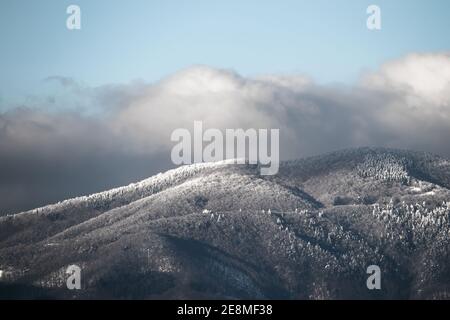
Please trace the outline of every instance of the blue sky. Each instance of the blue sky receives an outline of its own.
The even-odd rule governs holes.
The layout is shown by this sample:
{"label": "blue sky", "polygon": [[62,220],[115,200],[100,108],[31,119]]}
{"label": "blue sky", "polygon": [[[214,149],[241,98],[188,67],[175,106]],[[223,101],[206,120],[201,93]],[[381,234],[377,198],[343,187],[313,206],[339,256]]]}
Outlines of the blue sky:
{"label": "blue sky", "polygon": [[[50,76],[64,76],[94,86],[110,83],[123,83],[138,79],[153,82],[180,69],[196,64],[233,69],[246,76],[273,73],[298,73],[308,75],[320,83],[339,82],[348,83],[354,81],[361,71],[375,68],[384,61],[413,52],[430,52],[445,51],[450,48],[450,1],[444,0],[421,1],[407,0],[335,0],[297,1],[285,0],[226,0],[157,1],[139,0],[126,1],[108,0],[65,1],[45,0],[36,1],[2,0],[0,4],[0,108],[5,109],[11,101],[20,101],[20,97],[49,90],[42,80]],[[382,31],[369,31],[366,27],[366,7],[371,4],[380,5],[382,16]],[[71,4],[80,5],[82,13],[82,30],[70,31],[66,29],[66,7]]]}

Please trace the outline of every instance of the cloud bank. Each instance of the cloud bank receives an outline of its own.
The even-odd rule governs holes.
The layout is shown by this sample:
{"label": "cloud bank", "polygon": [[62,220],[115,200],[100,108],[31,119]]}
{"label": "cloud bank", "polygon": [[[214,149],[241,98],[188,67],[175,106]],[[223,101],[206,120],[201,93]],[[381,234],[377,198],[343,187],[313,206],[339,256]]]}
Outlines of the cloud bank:
{"label": "cloud bank", "polygon": [[[71,196],[97,191],[143,178],[170,167],[171,133],[176,128],[192,128],[194,120],[202,120],[206,128],[280,128],[280,151],[282,159],[292,159],[349,147],[368,146],[383,146],[428,151],[450,157],[450,53],[435,54],[413,54],[384,64],[376,71],[364,74],[354,86],[316,84],[309,78],[297,75],[269,75],[257,77],[244,77],[232,71],[196,66],[178,72],[156,83],[150,84],[139,82],[121,85],[109,85],[93,88],[82,85],[71,79],[60,77],[50,77],[46,80],[59,83],[64,90],[66,98],[50,96],[31,105],[13,109],[0,115],[0,197],[2,201],[0,212],[14,212]],[[68,101],[77,106],[70,108],[66,105]]]}

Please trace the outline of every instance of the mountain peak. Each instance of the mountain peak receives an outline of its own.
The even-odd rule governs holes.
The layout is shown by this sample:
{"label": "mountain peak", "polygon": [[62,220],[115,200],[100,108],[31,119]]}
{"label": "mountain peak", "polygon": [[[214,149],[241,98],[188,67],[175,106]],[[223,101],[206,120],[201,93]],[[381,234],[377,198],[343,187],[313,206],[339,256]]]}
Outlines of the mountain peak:
{"label": "mountain peak", "polygon": [[[67,294],[60,285],[64,269],[71,264],[80,265],[87,278],[87,289],[78,293],[80,298],[93,297],[135,297],[144,298],[179,297],[200,298],[205,296],[247,298],[331,298],[371,297],[364,284],[365,268],[372,264],[379,265],[391,287],[382,297],[434,297],[448,294],[448,288],[438,284],[438,280],[448,274],[448,244],[450,204],[449,161],[431,154],[392,149],[361,148],[339,151],[320,156],[280,163],[279,175],[261,176],[255,165],[233,165],[233,160],[180,167],[127,186],[88,196],[77,198],[19,214],[0,218],[0,267],[8,284],[32,286],[42,295],[53,294],[61,298]],[[430,273],[429,263],[439,267],[437,272]],[[198,286],[211,290],[205,293]]]}

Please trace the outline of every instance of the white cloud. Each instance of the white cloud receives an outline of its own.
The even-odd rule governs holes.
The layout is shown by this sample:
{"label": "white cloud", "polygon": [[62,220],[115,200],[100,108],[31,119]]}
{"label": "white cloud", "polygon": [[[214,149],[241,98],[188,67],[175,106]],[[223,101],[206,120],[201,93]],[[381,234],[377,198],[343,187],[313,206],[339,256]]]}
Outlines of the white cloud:
{"label": "white cloud", "polygon": [[389,62],[383,65],[380,70],[374,73],[366,75],[363,79],[363,84],[369,88],[390,92],[394,91],[403,95],[409,99],[414,99],[418,102],[426,103],[428,107],[448,106],[450,103],[450,54],[411,54],[401,59]]}
{"label": "white cloud", "polygon": [[[27,116],[24,110],[1,117],[8,120],[9,137],[20,144],[25,144],[28,140],[45,145],[47,140],[54,144],[54,139],[82,140],[83,134],[91,134],[95,130],[95,138],[88,141],[106,140],[103,144],[113,149],[142,154],[153,154],[167,151],[171,147],[170,134],[176,128],[192,128],[194,120],[202,120],[206,126],[222,129],[229,128],[279,128],[286,157],[304,156],[337,148],[364,145],[383,145],[396,147],[421,148],[425,147],[439,153],[449,154],[449,147],[441,143],[442,134],[450,130],[450,54],[412,54],[403,58],[383,64],[378,71],[364,75],[355,86],[320,86],[307,78],[297,75],[270,75],[252,78],[244,77],[233,71],[196,66],[182,70],[154,84],[111,85],[97,88],[82,87],[72,80],[63,78],[64,87],[73,87],[75,92],[89,96],[93,103],[100,104],[104,115],[93,117],[63,113],[58,114],[33,111]],[[36,132],[37,124],[53,128],[51,139],[43,131]]]}
{"label": "white cloud", "polygon": [[384,145],[393,147],[426,148],[439,153],[449,154],[449,146],[441,144],[440,135],[448,133],[450,114],[450,56],[446,54],[414,54],[385,64],[376,72],[364,75],[359,83],[352,87],[337,87],[316,85],[309,79],[301,76],[275,75],[253,78],[245,78],[232,71],[215,69],[203,66],[192,67],[181,71],[153,85],[148,86],[140,97],[121,107],[112,119],[111,126],[118,135],[131,137],[136,150],[160,150],[170,146],[169,135],[177,127],[191,128],[194,120],[203,120],[207,127],[224,128],[280,128],[286,157],[302,156],[337,148],[364,145]]}
{"label": "white cloud", "polygon": [[[45,111],[21,109],[0,115],[0,153],[8,155],[8,166],[0,166],[0,171],[8,170],[9,176],[19,175],[25,165],[41,170],[32,164],[35,158],[52,163],[52,167],[61,166],[56,175],[76,166],[77,161],[84,164],[76,167],[81,173],[91,157],[94,164],[86,170],[98,171],[113,162],[110,172],[114,173],[120,165],[127,169],[131,157],[148,160],[151,168],[151,160],[156,157],[169,159],[171,146],[170,135],[175,128],[192,128],[194,120],[203,120],[205,127],[224,128],[280,128],[281,158],[296,158],[343,148],[370,145],[424,150],[450,156],[450,54],[412,54],[381,66],[378,71],[363,75],[360,81],[353,86],[321,86],[300,75],[269,75],[258,77],[244,77],[232,71],[196,66],[183,70],[154,84],[134,83],[126,85],[110,85],[97,88],[87,88],[65,78],[61,85],[73,89],[71,94],[88,95],[91,105],[96,104],[101,112],[91,115],[85,113]],[[150,175],[153,171],[149,170],[141,175]],[[86,179],[94,175],[86,172]],[[52,175],[51,167],[46,173]],[[153,170],[161,169],[154,165]]]}

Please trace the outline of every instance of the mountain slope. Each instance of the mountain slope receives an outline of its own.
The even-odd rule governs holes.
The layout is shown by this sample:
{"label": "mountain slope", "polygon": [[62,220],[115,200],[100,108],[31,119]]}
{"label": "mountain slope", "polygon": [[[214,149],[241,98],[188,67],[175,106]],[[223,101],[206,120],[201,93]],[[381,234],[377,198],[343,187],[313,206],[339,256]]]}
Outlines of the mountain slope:
{"label": "mountain slope", "polygon": [[[277,176],[260,176],[257,166],[233,164],[229,162],[192,165],[169,171],[135,184],[90,196],[78,198],[19,214],[0,218],[0,270],[4,271],[0,283],[0,294],[6,297],[113,298],[291,298],[309,299],[332,298],[448,298],[450,293],[449,263],[450,161],[430,154],[398,150],[362,148],[342,151],[296,161],[282,163]],[[71,291],[65,288],[65,270],[71,263],[82,267],[82,290]],[[374,264],[380,266],[382,273],[382,290],[369,291],[366,286],[366,267]]]}

